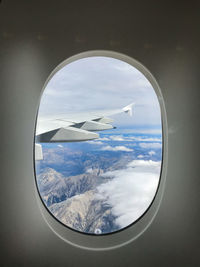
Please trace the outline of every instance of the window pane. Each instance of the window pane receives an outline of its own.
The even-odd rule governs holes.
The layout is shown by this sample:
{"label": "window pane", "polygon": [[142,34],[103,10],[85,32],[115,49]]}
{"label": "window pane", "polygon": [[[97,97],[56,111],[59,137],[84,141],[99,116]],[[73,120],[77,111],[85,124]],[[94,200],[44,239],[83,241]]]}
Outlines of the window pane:
{"label": "window pane", "polygon": [[48,82],[42,96],[37,119],[35,157],[36,179],[37,185],[42,201],[49,211],[55,218],[68,227],[81,232],[98,235],[111,233],[122,229],[132,224],[142,216],[151,204],[158,188],[161,170],[162,152],[162,127],[160,107],[157,96],[151,84],[141,72],[131,65],[118,59],[97,56],[80,59],[66,65],[58,71],[53,76]]}

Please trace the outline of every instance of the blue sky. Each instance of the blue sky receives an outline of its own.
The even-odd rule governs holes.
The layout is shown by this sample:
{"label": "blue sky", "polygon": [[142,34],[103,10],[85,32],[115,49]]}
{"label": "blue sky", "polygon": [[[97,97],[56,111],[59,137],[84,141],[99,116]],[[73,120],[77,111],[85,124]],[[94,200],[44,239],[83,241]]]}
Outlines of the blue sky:
{"label": "blue sky", "polygon": [[41,101],[39,116],[53,115],[67,113],[78,113],[84,111],[90,111],[121,108],[133,102],[135,103],[133,117],[130,117],[126,114],[118,114],[113,116],[114,120],[114,125],[118,127],[135,127],[152,129],[160,128],[161,120],[160,107],[155,93],[150,83],[141,72],[132,66],[120,60],[108,57],[90,57],[75,61],[65,66],[54,75],[48,83],[44,91]]}

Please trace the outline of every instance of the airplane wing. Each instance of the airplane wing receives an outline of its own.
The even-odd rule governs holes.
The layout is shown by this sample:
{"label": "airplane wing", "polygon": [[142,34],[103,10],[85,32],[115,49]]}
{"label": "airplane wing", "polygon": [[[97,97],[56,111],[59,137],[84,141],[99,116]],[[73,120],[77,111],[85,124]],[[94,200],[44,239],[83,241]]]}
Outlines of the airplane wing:
{"label": "airplane wing", "polygon": [[113,127],[110,123],[114,122],[109,116],[123,112],[127,113],[132,117],[132,107],[134,103],[132,103],[120,109],[107,110],[99,111],[78,113],[68,114],[62,114],[55,117],[38,118],[36,129],[35,159],[39,160],[43,158],[42,153],[42,146],[37,143],[50,142],[69,142],[84,141],[96,139],[100,136],[94,131],[99,131],[103,130],[112,129]]}

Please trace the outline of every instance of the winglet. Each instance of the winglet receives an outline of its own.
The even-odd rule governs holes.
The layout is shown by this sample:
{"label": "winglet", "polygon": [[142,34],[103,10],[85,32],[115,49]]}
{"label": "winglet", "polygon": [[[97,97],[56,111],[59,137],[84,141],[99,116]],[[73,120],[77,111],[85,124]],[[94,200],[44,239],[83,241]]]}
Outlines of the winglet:
{"label": "winglet", "polygon": [[132,108],[134,104],[135,103],[132,103],[128,105],[121,109],[123,110],[123,111],[127,113],[131,116],[132,116],[133,112],[132,113]]}

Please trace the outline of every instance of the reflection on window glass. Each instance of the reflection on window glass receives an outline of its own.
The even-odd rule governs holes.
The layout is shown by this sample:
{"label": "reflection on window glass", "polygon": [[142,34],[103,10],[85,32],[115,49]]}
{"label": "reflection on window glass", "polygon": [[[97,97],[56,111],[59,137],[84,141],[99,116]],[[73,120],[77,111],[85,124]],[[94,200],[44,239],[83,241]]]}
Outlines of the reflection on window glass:
{"label": "reflection on window glass", "polygon": [[161,115],[159,103],[153,87],[143,74],[134,67],[123,61],[108,57],[89,57],[78,60],[66,65],[54,74],[46,86],[41,101],[37,119],[35,155],[36,181],[42,201],[52,215],[65,225],[77,231],[98,235],[115,232],[133,223],[145,213],[154,198],[160,178],[162,155],[162,134]]}

